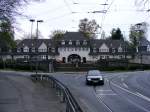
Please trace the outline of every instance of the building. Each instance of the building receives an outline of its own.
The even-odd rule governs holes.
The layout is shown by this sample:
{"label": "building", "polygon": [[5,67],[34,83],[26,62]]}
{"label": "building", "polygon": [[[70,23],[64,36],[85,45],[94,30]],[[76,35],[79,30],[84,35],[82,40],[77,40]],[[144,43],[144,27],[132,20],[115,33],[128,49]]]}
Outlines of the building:
{"label": "building", "polygon": [[130,61],[134,63],[146,64],[150,64],[150,42],[145,38],[141,38],[139,41],[138,48],[135,56],[133,60]]}
{"label": "building", "polygon": [[17,46],[17,47],[13,52],[13,59],[20,59],[31,60],[35,59],[42,60],[55,59],[60,62],[65,63],[81,62],[82,63],[93,62],[98,60],[111,59],[132,59],[128,44],[122,40],[101,39],[89,39],[85,37],[84,36],[82,33],[76,32],[66,32],[62,38],[56,41],[57,40],[47,39],[25,39],[20,42]]}

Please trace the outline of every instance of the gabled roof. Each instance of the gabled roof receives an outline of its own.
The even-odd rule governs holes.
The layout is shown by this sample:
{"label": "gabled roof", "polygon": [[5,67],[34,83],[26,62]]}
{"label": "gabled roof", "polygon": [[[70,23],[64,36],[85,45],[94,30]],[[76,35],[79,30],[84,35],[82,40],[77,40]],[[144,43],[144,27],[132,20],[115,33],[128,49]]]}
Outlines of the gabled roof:
{"label": "gabled roof", "polygon": [[78,41],[83,40],[88,40],[88,38],[84,36],[84,34],[80,32],[66,32],[61,40],[69,40],[67,41],[71,40],[73,41],[80,40]]}
{"label": "gabled roof", "polygon": [[35,47],[36,48],[40,47],[41,44],[44,43],[49,47],[53,47],[55,43],[51,41],[53,40],[50,39],[25,39],[19,43],[18,46],[19,48],[23,48],[24,46],[28,46],[30,48]]}
{"label": "gabled roof", "polygon": [[100,48],[102,45],[103,44],[105,43],[107,47],[112,48],[117,48],[121,46],[121,47],[128,46],[127,43],[126,44],[123,40],[119,40],[105,39],[94,39],[90,41],[92,42],[91,43],[92,47]]}

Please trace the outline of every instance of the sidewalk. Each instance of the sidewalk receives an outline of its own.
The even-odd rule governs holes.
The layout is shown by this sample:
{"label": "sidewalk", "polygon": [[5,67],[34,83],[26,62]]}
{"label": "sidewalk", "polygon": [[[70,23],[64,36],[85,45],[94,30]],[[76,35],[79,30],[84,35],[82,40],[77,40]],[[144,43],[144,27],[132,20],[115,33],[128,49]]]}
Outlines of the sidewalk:
{"label": "sidewalk", "polygon": [[[0,73],[0,112],[65,112],[65,104],[60,102],[60,100],[58,96],[56,95],[55,90],[56,89],[51,88],[48,82],[35,82],[31,81],[29,77],[18,76],[12,75],[6,75],[8,76],[2,75],[5,73]],[[5,74],[7,74],[6,72]]]}

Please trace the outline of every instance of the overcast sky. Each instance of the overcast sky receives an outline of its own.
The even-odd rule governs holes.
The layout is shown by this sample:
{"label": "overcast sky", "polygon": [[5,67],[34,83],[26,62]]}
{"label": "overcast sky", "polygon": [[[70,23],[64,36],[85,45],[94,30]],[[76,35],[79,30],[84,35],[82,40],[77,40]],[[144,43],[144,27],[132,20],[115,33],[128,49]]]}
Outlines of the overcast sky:
{"label": "overcast sky", "polygon": [[[73,31],[77,31],[78,30],[79,20],[84,18],[88,18],[89,20],[94,19],[95,19],[97,23],[103,28],[98,30],[104,30],[107,36],[109,35],[112,28],[116,28],[119,27],[124,35],[128,38],[128,34],[130,25],[145,21],[149,23],[150,19],[149,12],[145,11],[149,8],[149,3],[146,3],[145,7],[143,2],[139,2],[142,0],[45,0],[45,2],[37,3],[33,2],[28,5],[28,6],[24,7],[21,11],[23,14],[28,16],[28,18],[18,17],[17,18],[17,22],[19,23],[18,27],[22,30],[16,32],[16,39],[20,39],[22,38],[24,34],[30,34],[31,32],[31,22],[29,22],[29,18],[38,20],[42,19],[44,22],[39,24],[39,29],[41,32],[43,36],[43,38],[49,38],[48,36],[50,35],[52,31],[57,30]],[[92,13],[90,12],[97,11],[106,10],[109,9],[107,13],[106,14],[102,13]],[[36,23],[34,23],[33,30],[34,33],[36,28]],[[109,4],[107,5],[101,5],[105,3]],[[150,34],[148,38],[150,41]]]}

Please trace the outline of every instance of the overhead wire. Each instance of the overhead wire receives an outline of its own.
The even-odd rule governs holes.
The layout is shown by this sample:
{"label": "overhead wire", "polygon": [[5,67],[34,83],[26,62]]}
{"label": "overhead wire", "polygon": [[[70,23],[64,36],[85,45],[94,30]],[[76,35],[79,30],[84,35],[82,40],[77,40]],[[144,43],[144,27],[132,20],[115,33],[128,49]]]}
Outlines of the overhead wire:
{"label": "overhead wire", "polygon": [[70,6],[66,0],[64,0],[64,2],[70,11],[71,12],[73,12]]}
{"label": "overhead wire", "polygon": [[[110,8],[114,2],[116,0],[112,0],[112,1],[106,10],[106,11],[102,16],[100,28],[100,34],[102,34],[103,28],[103,24],[106,17],[106,15],[108,12]],[[106,6],[104,4],[104,9],[102,10],[105,10]],[[106,5],[108,1],[108,0],[106,0],[105,3]]]}

